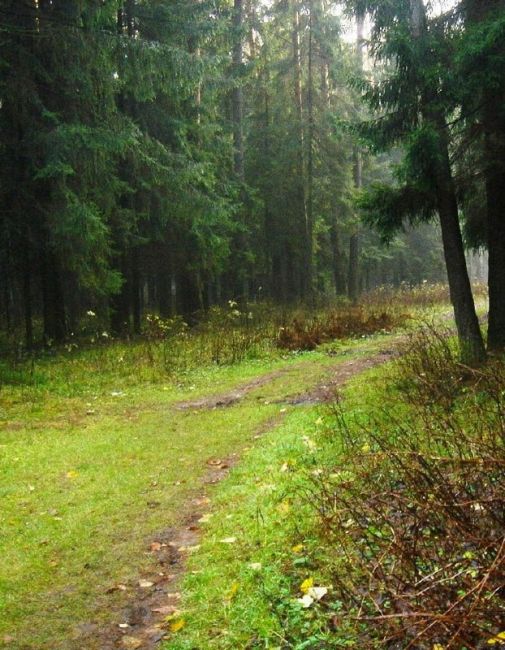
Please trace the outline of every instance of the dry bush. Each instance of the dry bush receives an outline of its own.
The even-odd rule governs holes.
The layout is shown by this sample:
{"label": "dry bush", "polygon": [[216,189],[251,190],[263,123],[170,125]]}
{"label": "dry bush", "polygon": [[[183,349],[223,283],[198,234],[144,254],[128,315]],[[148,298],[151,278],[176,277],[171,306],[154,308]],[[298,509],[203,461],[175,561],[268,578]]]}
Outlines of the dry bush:
{"label": "dry bush", "polygon": [[278,347],[290,350],[312,350],[322,343],[333,340],[372,334],[381,331],[388,331],[405,323],[408,316],[385,311],[378,312],[365,309],[361,307],[349,308],[340,312],[330,312],[311,319],[295,318],[290,324],[280,328],[277,339]]}
{"label": "dry bush", "polygon": [[408,408],[398,403],[386,404],[379,415],[366,425],[350,421],[341,406],[335,406],[339,435],[344,436],[346,451],[329,476],[315,478],[317,486],[311,497],[318,511],[326,544],[336,549],[334,579],[335,597],[343,603],[342,615],[332,620],[336,628],[353,621],[360,635],[359,648],[476,649],[504,643],[496,636],[505,630],[505,364],[497,360],[477,371],[459,365],[442,336],[424,332],[413,344],[398,369],[397,389]]}
{"label": "dry bush", "polygon": [[[412,286],[406,283],[403,283],[396,287],[391,285],[384,285],[373,290],[362,296],[361,300],[362,304],[367,305],[384,306],[423,307],[427,308],[439,304],[450,303],[449,289],[447,283],[424,283]],[[483,284],[476,283],[473,287],[473,291],[475,298],[483,298],[487,296],[487,287]]]}

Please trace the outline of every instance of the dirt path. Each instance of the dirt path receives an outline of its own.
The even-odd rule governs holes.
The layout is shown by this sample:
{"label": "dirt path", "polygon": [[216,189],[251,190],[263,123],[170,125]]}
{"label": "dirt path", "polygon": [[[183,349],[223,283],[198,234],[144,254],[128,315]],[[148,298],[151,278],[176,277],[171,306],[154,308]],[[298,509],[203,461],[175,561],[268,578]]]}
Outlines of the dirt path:
{"label": "dirt path", "polygon": [[[201,534],[201,525],[205,520],[208,511],[213,487],[227,476],[231,468],[240,460],[237,453],[223,459],[213,459],[207,462],[207,467],[197,492],[187,504],[181,524],[161,531],[145,543],[145,550],[154,560],[152,573],[140,575],[136,584],[117,585],[109,589],[110,594],[119,591],[124,592],[123,606],[112,615],[114,623],[104,627],[93,625],[81,625],[73,650],[155,650],[166,635],[167,617],[177,613],[181,596],[179,589],[188,555],[197,550]],[[336,388],[341,386],[360,373],[391,360],[398,353],[396,348],[402,337],[391,338],[382,351],[366,354],[366,347],[351,350],[354,357],[329,367],[321,380],[315,385],[300,393],[287,395],[274,402],[295,405],[313,405],[327,401],[333,396]],[[247,382],[225,393],[215,394],[202,399],[177,403],[172,407],[179,411],[197,411],[234,406],[238,404],[258,388],[267,386],[289,372],[290,366]],[[277,416],[264,422],[251,436],[256,439],[277,426],[285,415],[282,409]]]}

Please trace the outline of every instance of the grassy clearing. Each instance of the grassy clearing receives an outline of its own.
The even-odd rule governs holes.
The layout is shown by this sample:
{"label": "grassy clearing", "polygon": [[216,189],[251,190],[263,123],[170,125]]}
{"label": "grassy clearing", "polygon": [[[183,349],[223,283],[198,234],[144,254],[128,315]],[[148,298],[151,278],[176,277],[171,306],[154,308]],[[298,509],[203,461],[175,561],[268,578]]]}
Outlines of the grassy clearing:
{"label": "grassy clearing", "polygon": [[[2,507],[0,523],[0,636],[9,640],[8,648],[65,649],[79,646],[78,628],[83,622],[107,620],[111,607],[120,607],[124,593],[105,594],[115,584],[131,584],[150,568],[151,559],[144,553],[151,535],[179,523],[184,514],[184,504],[199,490],[210,458],[224,458],[250,445],[256,432],[273,418],[282,417],[296,408],[272,403],[311,387],[323,378],[328,369],[347,359],[372,353],[390,339],[382,335],[335,346],[324,350],[225,366],[210,366],[187,374],[181,382],[145,380],[140,367],[137,379],[119,374],[97,377],[92,365],[97,362],[79,351],[75,365],[66,358],[44,359],[41,363],[47,381],[29,386],[10,386],[3,389],[0,488]],[[176,411],[173,403],[231,389],[250,379],[278,370],[283,373],[271,375],[268,385],[252,390],[240,403],[227,409]],[[89,383],[81,377],[87,371]]]}
{"label": "grassy clearing", "polygon": [[[274,403],[310,388],[342,361],[373,354],[392,340],[384,333],[358,339],[327,343],[311,353],[285,353],[270,339],[262,339],[262,348],[245,346],[243,358],[214,363],[195,333],[183,341],[181,362],[166,364],[165,344],[174,345],[173,339],[145,339],[128,343],[112,342],[92,348],[69,345],[66,349],[42,353],[32,358],[13,355],[1,367],[0,436],[0,636],[10,648],[65,650],[82,647],[74,639],[81,623],[104,620],[128,596],[119,592],[105,594],[112,585],[134,583],[142,573],[152,570],[150,557],[143,552],[153,534],[181,522],[185,504],[200,488],[207,469],[207,460],[242,453],[268,421],[287,418],[284,427],[268,434],[258,451],[250,450],[245,463],[227,483],[220,502],[242,507],[240,492],[244,489],[244,499],[264,494],[255,479],[282,460],[279,486],[294,477],[290,461],[302,463],[308,442],[299,442],[317,418],[313,409]],[[229,409],[176,411],[174,403],[228,391],[263,375],[271,375],[267,384],[253,389],[240,402]],[[283,584],[288,604],[293,587],[285,572],[284,543],[271,544],[272,548],[282,547],[282,554],[262,560],[274,584]],[[230,583],[224,578],[217,606],[226,613],[240,603],[239,595],[246,594],[243,577]],[[275,620],[293,619],[262,604],[255,591],[255,622],[265,639]],[[288,523],[295,500],[280,506],[276,494],[264,493],[272,499],[272,516]],[[261,522],[269,508],[254,505],[254,512],[244,506],[244,517],[267,537]],[[238,546],[216,545],[223,554],[216,567],[226,560],[227,549],[234,554]],[[202,600],[211,596],[191,583],[189,591]],[[258,572],[252,569],[248,573],[251,587],[257,586]],[[233,590],[235,581],[242,586],[227,601],[226,589]],[[290,525],[274,532],[286,540]],[[247,616],[236,627],[242,640]],[[280,442],[281,447],[263,448],[267,440]],[[208,639],[209,630],[202,623],[202,639]],[[231,579],[232,561],[223,574]],[[229,639],[233,639],[234,624],[230,620]],[[304,555],[295,554],[294,560],[305,562]],[[196,634],[197,624],[185,628]],[[309,466],[315,461],[311,451]],[[274,481],[265,477],[266,486]]]}

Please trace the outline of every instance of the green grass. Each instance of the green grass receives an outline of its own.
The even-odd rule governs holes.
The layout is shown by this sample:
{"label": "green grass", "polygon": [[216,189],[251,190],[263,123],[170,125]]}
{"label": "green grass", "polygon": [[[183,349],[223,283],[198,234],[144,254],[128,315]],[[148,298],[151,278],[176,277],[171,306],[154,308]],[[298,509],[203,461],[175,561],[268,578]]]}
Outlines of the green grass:
{"label": "green grass", "polygon": [[[281,424],[264,436],[244,457],[243,461],[221,485],[211,508],[211,516],[199,551],[191,557],[183,591],[186,595],[179,619],[185,622],[184,628],[167,639],[165,647],[174,650],[204,649],[291,648],[298,650],[317,647],[340,648],[354,645],[353,633],[348,630],[328,634],[318,613],[319,605],[305,610],[299,601],[303,594],[300,588],[304,580],[313,579],[314,585],[332,588],[325,566],[326,550],[320,546],[316,533],[318,525],[310,504],[310,495],[320,474],[327,473],[341,450],[341,441],[331,437],[331,417],[324,407],[312,406],[292,410]],[[380,403],[383,395],[386,366],[362,374],[353,379],[345,391],[347,411],[358,419],[366,416],[367,410]],[[236,543],[226,545],[219,540],[236,536]],[[333,612],[338,615],[339,603],[332,603]]]}
{"label": "green grass", "polygon": [[[126,597],[122,592],[106,593],[109,588],[120,583],[134,583],[143,574],[156,569],[145,549],[158,531],[181,524],[189,498],[200,492],[210,458],[224,458],[235,452],[244,459],[216,492],[210,528],[200,552],[195,555],[185,588],[189,596],[184,605],[187,627],[168,646],[240,648],[252,629],[258,638],[273,639],[257,647],[274,647],[287,619],[304,630],[305,614],[296,602],[298,583],[310,569],[305,554],[290,552],[293,544],[310,544],[307,522],[291,494],[298,475],[292,467],[306,465],[309,472],[318,467],[305,437],[319,427],[317,408],[283,405],[283,399],[311,388],[323,379],[331,366],[391,346],[391,336],[380,334],[362,339],[326,344],[313,353],[287,354],[271,349],[232,365],[198,364],[193,360],[184,371],[168,373],[150,360],[144,343],[114,344],[99,349],[73,349],[0,369],[3,378],[0,400],[0,638],[10,636],[9,649],[68,650],[81,623],[106,621]],[[252,379],[283,370],[266,384],[251,391],[242,401],[226,409],[179,411],[173,404],[228,391]],[[238,537],[236,544],[226,545],[217,540],[230,536]],[[254,436],[267,427],[268,431],[260,441]],[[247,565],[262,562],[260,572]]]}
{"label": "green grass", "polygon": [[[187,373],[181,382],[151,380],[140,367],[138,376],[96,376],[95,361],[79,353],[75,364],[65,358],[46,359],[41,364],[46,380],[36,385],[3,387],[2,394],[2,431],[0,441],[0,493],[2,504],[0,520],[0,634],[14,637],[10,648],[67,649],[80,623],[107,619],[111,605],[119,605],[124,594],[104,594],[114,584],[131,582],[149,568],[151,560],[144,553],[151,535],[182,521],[185,503],[199,490],[210,459],[241,452],[252,443],[255,433],[273,418],[281,418],[299,408],[272,403],[311,387],[323,378],[328,368],[359,354],[370,354],[390,339],[385,335],[332,346],[346,353],[339,357],[327,355],[327,350],[245,362],[232,366],[210,366]],[[174,402],[224,392],[253,378],[282,369],[282,373],[249,393],[240,403],[225,409],[180,411],[173,408]]]}
{"label": "green grass", "polygon": [[[315,406],[292,410],[280,425],[268,433],[244,456],[244,460],[218,489],[200,550],[192,556],[183,586],[184,599],[177,620],[184,621],[184,628],[168,635],[164,648],[172,650],[302,649],[361,647],[364,628],[342,614],[345,607],[331,581],[340,574],[345,581],[352,573],[365,587],[369,579],[362,566],[350,567],[331,534],[325,530],[318,512],[323,491],[343,480],[352,480],[354,468],[337,469],[345,451],[333,414],[327,408]],[[395,422],[416,422],[411,406],[403,401],[397,385],[396,361],[358,375],[350,381],[343,392],[343,409],[353,437],[353,452],[367,456],[372,449],[365,428],[371,426],[393,436]],[[302,584],[307,579],[328,589],[329,597],[307,609],[301,606]],[[423,432],[424,423],[420,420],[412,429],[425,453],[442,453]],[[474,403],[463,389],[458,408],[463,421],[472,422]],[[224,544],[219,540],[236,537],[234,544]],[[383,647],[380,642],[372,647]]]}

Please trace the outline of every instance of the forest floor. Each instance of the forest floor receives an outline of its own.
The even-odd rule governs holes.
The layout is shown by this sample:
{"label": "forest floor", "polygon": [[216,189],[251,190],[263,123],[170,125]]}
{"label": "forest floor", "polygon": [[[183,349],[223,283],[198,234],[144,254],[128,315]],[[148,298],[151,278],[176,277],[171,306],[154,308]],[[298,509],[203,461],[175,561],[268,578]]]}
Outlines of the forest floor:
{"label": "forest floor", "polygon": [[[252,629],[259,637],[272,616],[257,602],[244,604],[244,609],[232,614],[236,592],[243,586],[230,575],[215,575],[227,553],[238,548],[252,526],[258,534],[263,516],[259,508],[244,530],[235,510],[244,498],[276,490],[271,471],[286,473],[297,450],[311,450],[311,431],[321,425],[320,406],[339,387],[357,377],[368,383],[371,369],[392,359],[405,335],[403,330],[323,345],[314,351],[272,359],[245,361],[232,366],[206,367],[186,375],[182,383],[131,381],[123,386],[102,382],[98,387],[89,376],[90,392],[72,391],[63,379],[54,391],[17,387],[3,393],[1,418],[0,473],[1,516],[0,527],[0,647],[21,650],[106,650],[114,648],[153,648],[160,642],[171,648],[248,647]],[[244,571],[252,585],[263,565],[252,556]],[[192,591],[193,618],[185,613],[181,589]],[[280,520],[289,515],[289,502],[280,499],[274,509]],[[209,613],[214,606],[223,620],[218,628],[209,623]],[[241,612],[256,610],[242,634]],[[205,549],[200,557],[202,540],[213,548],[210,557]],[[193,619],[193,635],[183,639]]]}

